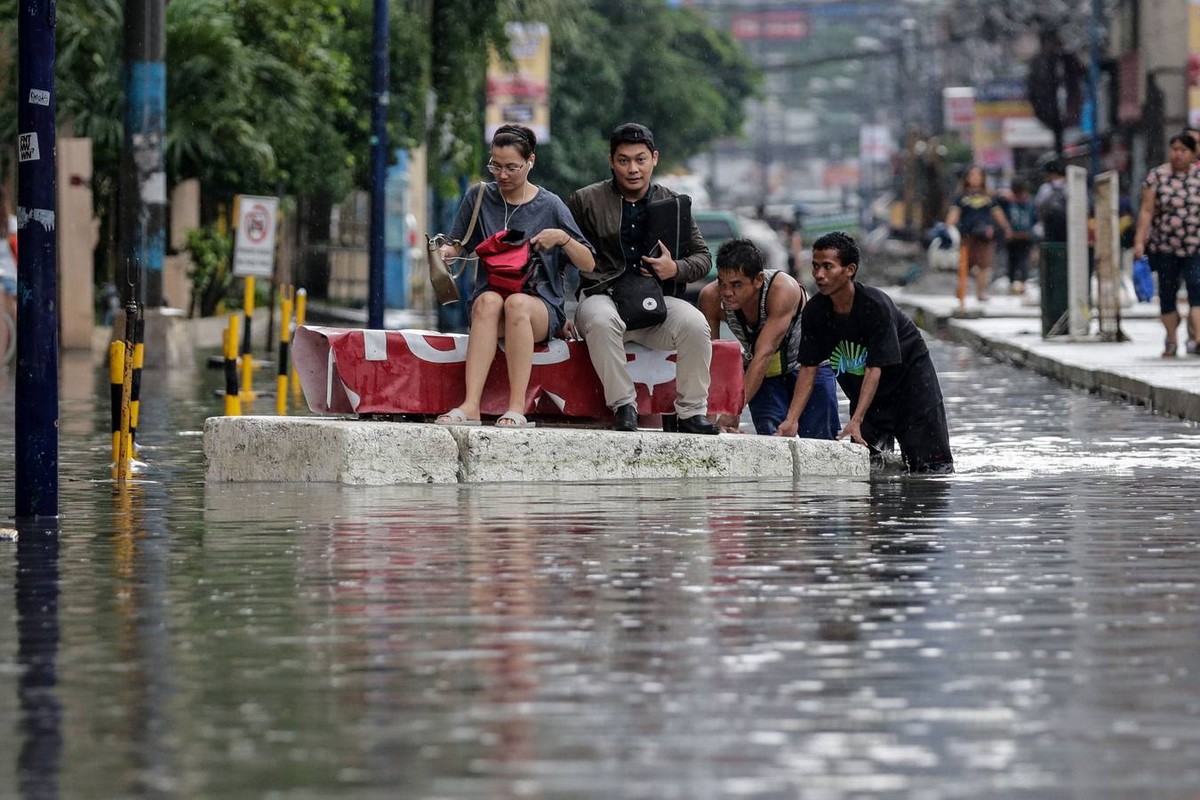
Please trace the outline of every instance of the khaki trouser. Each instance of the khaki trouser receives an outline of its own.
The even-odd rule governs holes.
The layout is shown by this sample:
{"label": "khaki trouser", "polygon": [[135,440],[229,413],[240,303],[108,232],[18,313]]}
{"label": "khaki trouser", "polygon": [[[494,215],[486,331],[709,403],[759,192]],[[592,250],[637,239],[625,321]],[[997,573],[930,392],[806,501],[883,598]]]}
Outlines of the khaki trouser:
{"label": "khaki trouser", "polygon": [[631,341],[655,350],[676,351],[676,414],[684,419],[707,414],[712,347],[709,327],[706,318],[697,308],[679,298],[666,297],[667,319],[662,324],[641,330],[627,331],[610,297],[602,293],[584,298],[576,310],[575,321],[576,329],[586,340],[591,361],[604,389],[606,404],[613,410],[622,405],[636,403],[635,387],[629,373],[624,345]]}

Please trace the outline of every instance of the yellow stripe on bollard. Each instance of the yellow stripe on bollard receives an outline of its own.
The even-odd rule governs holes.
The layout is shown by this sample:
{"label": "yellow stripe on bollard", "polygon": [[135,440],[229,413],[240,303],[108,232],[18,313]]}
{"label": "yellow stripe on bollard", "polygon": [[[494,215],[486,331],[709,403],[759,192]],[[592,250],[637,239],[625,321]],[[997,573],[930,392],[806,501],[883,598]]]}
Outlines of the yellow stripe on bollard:
{"label": "yellow stripe on bollard", "polygon": [[238,355],[238,333],[239,327],[237,314],[231,314],[224,335],[224,372],[225,378],[224,411],[225,416],[240,416],[242,412],[238,383],[237,359]]}
{"label": "yellow stripe on bollard", "polygon": [[111,423],[111,438],[112,456],[111,475],[115,481],[118,476],[118,465],[121,453],[121,403],[125,345],[123,341],[119,340],[110,343],[109,352],[110,383]]}
{"label": "yellow stripe on bollard", "polygon": [[118,437],[119,442],[116,475],[117,483],[123,483],[129,479],[131,473],[132,449],[132,441],[130,433],[132,384],[133,380],[135,347],[132,342],[123,342],[122,377],[120,408],[120,425]]}
{"label": "yellow stripe on bollard", "polygon": [[131,391],[130,428],[129,434],[130,438],[129,451],[131,459],[136,459],[136,437],[140,414],[140,396],[144,363],[144,335],[145,325],[143,320],[138,320],[136,327],[136,340],[134,348]]}
{"label": "yellow stripe on bollard", "polygon": [[244,290],[243,303],[245,326],[242,339],[241,358],[241,389],[240,396],[248,402],[253,400],[255,395],[252,388],[253,372],[252,333],[252,319],[255,308],[255,278],[247,275],[244,279]]}
{"label": "yellow stripe on bollard", "polygon": [[[295,292],[295,327],[297,328],[305,324],[306,318],[306,307],[307,293],[305,289],[301,288]],[[298,373],[293,362],[290,370],[291,382],[291,386],[294,398],[298,402],[301,398],[301,387]]]}
{"label": "yellow stripe on bollard", "polygon": [[281,302],[281,313],[280,336],[276,394],[276,413],[281,416],[286,415],[287,411],[289,360],[289,353],[291,333],[292,300],[285,296]]}

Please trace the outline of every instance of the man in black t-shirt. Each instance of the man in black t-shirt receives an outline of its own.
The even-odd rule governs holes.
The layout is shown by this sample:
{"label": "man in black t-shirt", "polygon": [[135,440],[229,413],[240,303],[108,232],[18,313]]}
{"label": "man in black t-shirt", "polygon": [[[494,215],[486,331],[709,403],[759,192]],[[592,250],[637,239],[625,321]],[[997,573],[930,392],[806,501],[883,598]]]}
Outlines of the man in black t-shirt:
{"label": "man in black t-shirt", "polygon": [[841,231],[821,236],[812,246],[812,273],[819,292],[802,310],[799,356],[800,370],[789,409],[776,435],[793,436],[812,390],[818,365],[828,359],[842,389],[850,401],[851,419],[838,436],[867,446],[873,454],[892,449],[897,441],[910,473],[949,473],[954,471],[941,388],[925,342],[913,321],[897,307],[886,293],[855,281],[860,255],[855,239]]}

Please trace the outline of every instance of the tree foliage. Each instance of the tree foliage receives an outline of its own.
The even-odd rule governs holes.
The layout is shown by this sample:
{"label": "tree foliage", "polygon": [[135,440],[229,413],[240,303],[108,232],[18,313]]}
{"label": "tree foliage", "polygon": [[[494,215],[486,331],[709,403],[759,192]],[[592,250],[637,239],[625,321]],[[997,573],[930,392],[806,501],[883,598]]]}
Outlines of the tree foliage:
{"label": "tree foliage", "polygon": [[[537,181],[562,194],[606,174],[607,131],[622,120],[637,119],[655,129],[666,165],[686,159],[715,139],[737,133],[742,123],[742,100],[756,91],[757,74],[732,40],[692,10],[671,8],[660,0],[391,0],[390,48],[391,94],[389,139],[395,148],[429,142],[431,179],[440,190],[450,190],[459,178],[479,174],[484,161],[483,116],[488,47],[504,48],[506,21],[546,21],[552,30],[552,139],[541,149]],[[165,155],[170,183],[199,178],[209,220],[216,204],[238,193],[276,193],[339,198],[354,185],[366,186],[369,161],[373,11],[371,0],[172,0],[167,5],[167,135]],[[58,3],[57,104],[63,132],[93,139],[96,196],[106,218],[115,219],[123,130],[124,65],[122,52],[124,0]],[[0,100],[15,109],[16,25],[0,31]],[[6,143],[16,140],[15,115],[0,115],[0,135]],[[0,0],[0,18],[14,18],[17,0]]]}
{"label": "tree foliage", "polygon": [[759,92],[760,75],[732,38],[714,28],[695,10],[672,8],[656,0],[590,0],[583,10],[551,17],[552,51],[551,139],[539,160],[540,181],[556,192],[564,194],[607,175],[607,134],[620,121],[639,121],[653,129],[661,155],[660,169],[667,169],[704,150],[713,140],[739,134],[744,120],[743,101]]}

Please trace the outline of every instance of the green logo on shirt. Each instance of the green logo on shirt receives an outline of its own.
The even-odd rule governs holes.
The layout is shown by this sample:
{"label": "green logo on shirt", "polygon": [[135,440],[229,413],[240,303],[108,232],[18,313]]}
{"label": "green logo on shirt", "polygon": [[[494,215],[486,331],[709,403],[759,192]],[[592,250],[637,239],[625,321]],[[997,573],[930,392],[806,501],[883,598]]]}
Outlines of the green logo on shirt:
{"label": "green logo on shirt", "polygon": [[836,375],[847,374],[853,374],[861,377],[865,374],[867,355],[867,349],[858,343],[843,340],[836,347],[830,357],[830,364]]}

